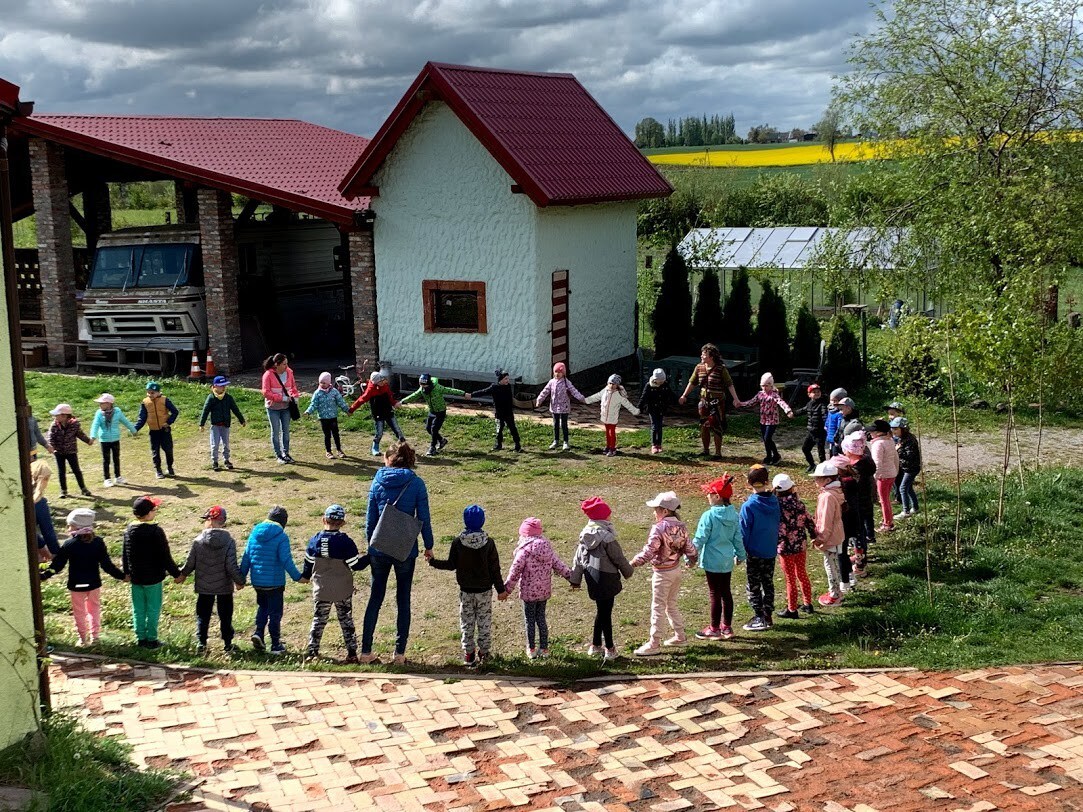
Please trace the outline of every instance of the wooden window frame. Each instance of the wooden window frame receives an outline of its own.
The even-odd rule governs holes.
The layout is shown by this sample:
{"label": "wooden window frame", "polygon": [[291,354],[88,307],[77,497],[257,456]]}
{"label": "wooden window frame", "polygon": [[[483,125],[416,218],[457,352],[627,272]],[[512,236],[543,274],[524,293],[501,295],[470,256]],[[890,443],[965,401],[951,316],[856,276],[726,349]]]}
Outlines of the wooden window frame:
{"label": "wooden window frame", "polygon": [[[424,329],[426,333],[444,333],[487,334],[486,291],[486,283],[442,280],[423,280],[422,285],[424,316]],[[478,325],[476,329],[462,328],[445,328],[436,326],[436,314],[433,307],[433,294],[441,291],[470,292],[477,292],[478,316]]]}

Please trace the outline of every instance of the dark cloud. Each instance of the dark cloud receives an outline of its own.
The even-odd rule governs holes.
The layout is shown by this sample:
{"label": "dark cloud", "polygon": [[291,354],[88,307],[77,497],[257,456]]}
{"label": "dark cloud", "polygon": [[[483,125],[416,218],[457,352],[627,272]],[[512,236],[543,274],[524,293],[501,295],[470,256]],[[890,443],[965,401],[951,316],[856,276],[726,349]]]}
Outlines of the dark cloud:
{"label": "dark cloud", "polygon": [[668,0],[548,0],[544,4],[505,0],[417,0],[411,5],[371,0],[4,0],[4,24],[0,36],[0,76],[23,86],[23,97],[37,100],[40,112],[100,112],[193,115],[295,117],[362,134],[372,134],[427,60],[532,70],[573,72],[628,132],[640,118],[734,112],[740,132],[762,121],[783,128],[811,125],[828,103],[832,76],[845,70],[845,46],[851,35],[865,29],[872,18],[865,0]]}

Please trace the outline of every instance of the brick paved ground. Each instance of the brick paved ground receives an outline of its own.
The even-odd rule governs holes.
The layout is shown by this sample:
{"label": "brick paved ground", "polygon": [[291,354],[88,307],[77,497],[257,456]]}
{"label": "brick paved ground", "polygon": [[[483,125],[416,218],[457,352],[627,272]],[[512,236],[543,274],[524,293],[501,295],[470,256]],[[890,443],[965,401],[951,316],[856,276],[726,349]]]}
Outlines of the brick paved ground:
{"label": "brick paved ground", "polygon": [[838,812],[880,810],[1083,810],[1083,667],[998,668],[951,674],[913,672],[647,679],[562,690],[537,682],[484,679],[447,682],[426,678],[355,678],[294,673],[212,673],[64,657],[51,669],[56,703],[82,709],[92,729],[127,736],[140,763],[184,769],[201,781],[190,802],[171,806],[171,812],[205,809],[254,810],[472,810],[522,809],[671,811],[728,808]]}

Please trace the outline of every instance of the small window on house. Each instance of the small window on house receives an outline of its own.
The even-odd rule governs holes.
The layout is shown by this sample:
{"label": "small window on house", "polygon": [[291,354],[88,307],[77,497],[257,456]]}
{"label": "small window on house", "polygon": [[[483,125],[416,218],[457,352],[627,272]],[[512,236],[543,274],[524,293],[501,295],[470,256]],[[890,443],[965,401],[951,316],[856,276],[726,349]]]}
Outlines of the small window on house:
{"label": "small window on house", "polygon": [[423,284],[423,291],[425,314],[425,332],[448,332],[487,333],[485,282],[465,282],[426,280]]}

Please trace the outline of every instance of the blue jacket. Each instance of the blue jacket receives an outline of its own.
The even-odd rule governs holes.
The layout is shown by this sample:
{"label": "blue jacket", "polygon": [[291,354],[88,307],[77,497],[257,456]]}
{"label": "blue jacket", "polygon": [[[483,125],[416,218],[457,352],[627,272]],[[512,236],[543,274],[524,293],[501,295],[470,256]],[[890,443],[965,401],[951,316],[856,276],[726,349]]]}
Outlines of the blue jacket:
{"label": "blue jacket", "polygon": [[740,526],[743,543],[748,554],[760,558],[773,558],[777,557],[778,536],[780,521],[780,508],[778,500],[772,492],[758,492],[752,494],[744,503],[740,512]]}
{"label": "blue jacket", "polygon": [[[414,471],[405,468],[385,467],[378,470],[370,488],[366,522],[366,538],[370,540],[375,529],[384,506],[388,502],[396,503],[396,507],[405,513],[415,515],[422,523],[421,533],[425,548],[430,551],[434,545],[427,490],[423,481]],[[416,542],[410,557],[416,557],[419,551]],[[372,556],[387,558],[382,554],[374,550],[370,552]]]}
{"label": "blue jacket", "polygon": [[111,420],[107,426],[105,413],[99,408],[93,419],[90,430],[90,437],[103,443],[120,441],[121,436],[120,428],[122,424],[130,433],[134,434],[135,430],[133,425],[118,407],[114,406]]}
{"label": "blue jacket", "polygon": [[304,414],[311,414],[314,410],[320,419],[329,419],[337,417],[339,411],[349,414],[349,410],[341,393],[337,388],[333,387],[327,390],[317,388],[313,394],[310,404]]}
{"label": "blue jacket", "polygon": [[737,511],[730,505],[713,505],[701,515],[692,541],[699,555],[699,564],[705,571],[717,573],[728,573],[732,571],[736,560],[743,562],[746,557]]}
{"label": "blue jacket", "polygon": [[302,576],[293,561],[289,538],[282,526],[274,522],[266,521],[256,525],[249,536],[240,566],[241,577],[246,578],[251,570],[250,582],[253,587],[281,587],[285,585],[285,576],[287,572],[294,581],[298,581]]}
{"label": "blue jacket", "polygon": [[825,423],[826,438],[829,442],[833,442],[839,427],[844,418],[840,410],[829,406],[827,412]]}

